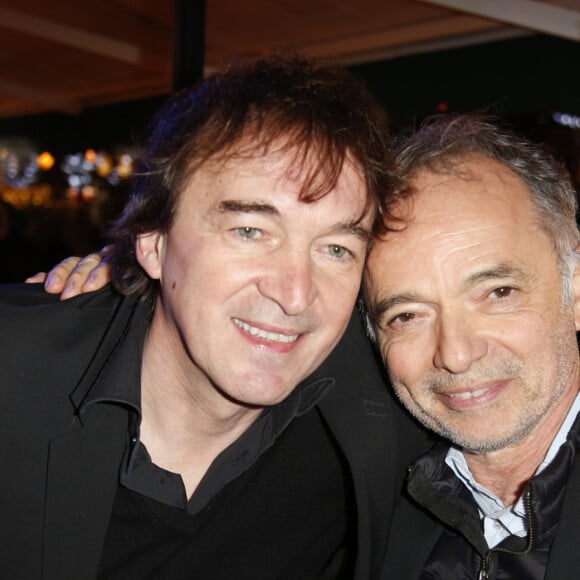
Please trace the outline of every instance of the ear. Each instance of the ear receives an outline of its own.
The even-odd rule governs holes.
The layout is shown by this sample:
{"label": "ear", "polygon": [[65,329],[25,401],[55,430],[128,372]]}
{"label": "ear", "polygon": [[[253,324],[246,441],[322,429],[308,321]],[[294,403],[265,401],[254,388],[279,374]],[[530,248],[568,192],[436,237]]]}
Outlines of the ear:
{"label": "ear", "polygon": [[147,274],[153,279],[161,279],[162,259],[165,241],[165,235],[157,231],[137,235],[136,243],[136,256],[138,261]]}
{"label": "ear", "polygon": [[[580,331],[580,254],[577,259],[573,276],[573,285],[574,299],[573,304],[575,321],[576,331]],[[580,247],[575,250],[578,255],[580,253]]]}

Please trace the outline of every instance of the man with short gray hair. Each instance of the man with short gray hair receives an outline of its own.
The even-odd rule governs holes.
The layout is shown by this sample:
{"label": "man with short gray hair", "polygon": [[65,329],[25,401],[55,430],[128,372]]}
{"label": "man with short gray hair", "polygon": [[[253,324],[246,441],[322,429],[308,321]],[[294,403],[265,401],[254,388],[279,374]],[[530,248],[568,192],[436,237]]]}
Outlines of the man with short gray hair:
{"label": "man with short gray hair", "polygon": [[580,565],[576,540],[580,526],[580,461],[577,456],[580,443],[579,409],[580,363],[575,331],[580,327],[580,282],[577,265],[580,236],[575,222],[576,198],[565,171],[536,146],[476,116],[436,118],[399,143],[397,162],[409,185],[391,208],[390,230],[373,247],[367,264],[366,291],[369,314],[397,396],[417,419],[445,439],[410,468],[405,498],[397,510],[383,577],[403,579],[452,578],[568,579],[577,576]]}

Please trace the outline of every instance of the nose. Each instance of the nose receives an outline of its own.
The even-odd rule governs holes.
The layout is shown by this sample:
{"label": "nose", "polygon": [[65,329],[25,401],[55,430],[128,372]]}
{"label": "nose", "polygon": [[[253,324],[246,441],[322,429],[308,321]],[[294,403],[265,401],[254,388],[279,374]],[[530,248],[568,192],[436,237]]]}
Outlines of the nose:
{"label": "nose", "polygon": [[265,269],[264,275],[259,279],[258,288],[262,295],[276,302],[287,315],[296,315],[305,311],[315,300],[318,292],[314,279],[313,265],[309,253],[305,255],[297,251],[287,251],[285,252],[276,252],[271,258]]}
{"label": "nose", "polygon": [[486,355],[487,351],[487,341],[478,331],[475,323],[469,316],[462,313],[447,313],[441,316],[438,324],[437,335],[437,343],[433,361],[435,367],[456,374],[467,371],[473,363]]}

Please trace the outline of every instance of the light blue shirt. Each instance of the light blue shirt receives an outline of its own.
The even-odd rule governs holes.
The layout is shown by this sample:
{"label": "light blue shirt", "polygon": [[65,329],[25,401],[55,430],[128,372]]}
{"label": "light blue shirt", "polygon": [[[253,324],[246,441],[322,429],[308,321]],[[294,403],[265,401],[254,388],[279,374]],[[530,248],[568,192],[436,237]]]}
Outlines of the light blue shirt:
{"label": "light blue shirt", "polygon": [[[494,494],[475,480],[469,468],[464,455],[458,448],[451,446],[444,461],[471,493],[479,508],[484,534],[489,548],[493,548],[510,535],[525,537],[527,533],[527,525],[523,497],[519,498],[515,505],[507,506]],[[580,410],[580,394],[578,394],[574,402],[553,441],[544,459],[536,471],[536,476],[553,460],[562,444],[566,441],[567,436]]]}

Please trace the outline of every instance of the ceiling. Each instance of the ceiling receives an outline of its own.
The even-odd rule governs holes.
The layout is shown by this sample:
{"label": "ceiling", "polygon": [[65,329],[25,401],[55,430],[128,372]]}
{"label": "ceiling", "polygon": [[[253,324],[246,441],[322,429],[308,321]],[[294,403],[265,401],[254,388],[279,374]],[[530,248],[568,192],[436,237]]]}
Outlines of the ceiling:
{"label": "ceiling", "polygon": [[[332,58],[347,65],[526,34],[538,31],[580,41],[580,0],[424,0],[223,0],[208,0],[206,4],[205,70],[217,69],[232,56],[264,54],[275,49],[296,49],[315,57]],[[78,112],[93,106],[170,93],[173,79],[174,3],[170,0],[100,0],[90,3],[73,0],[0,0],[0,119],[51,111]]]}

